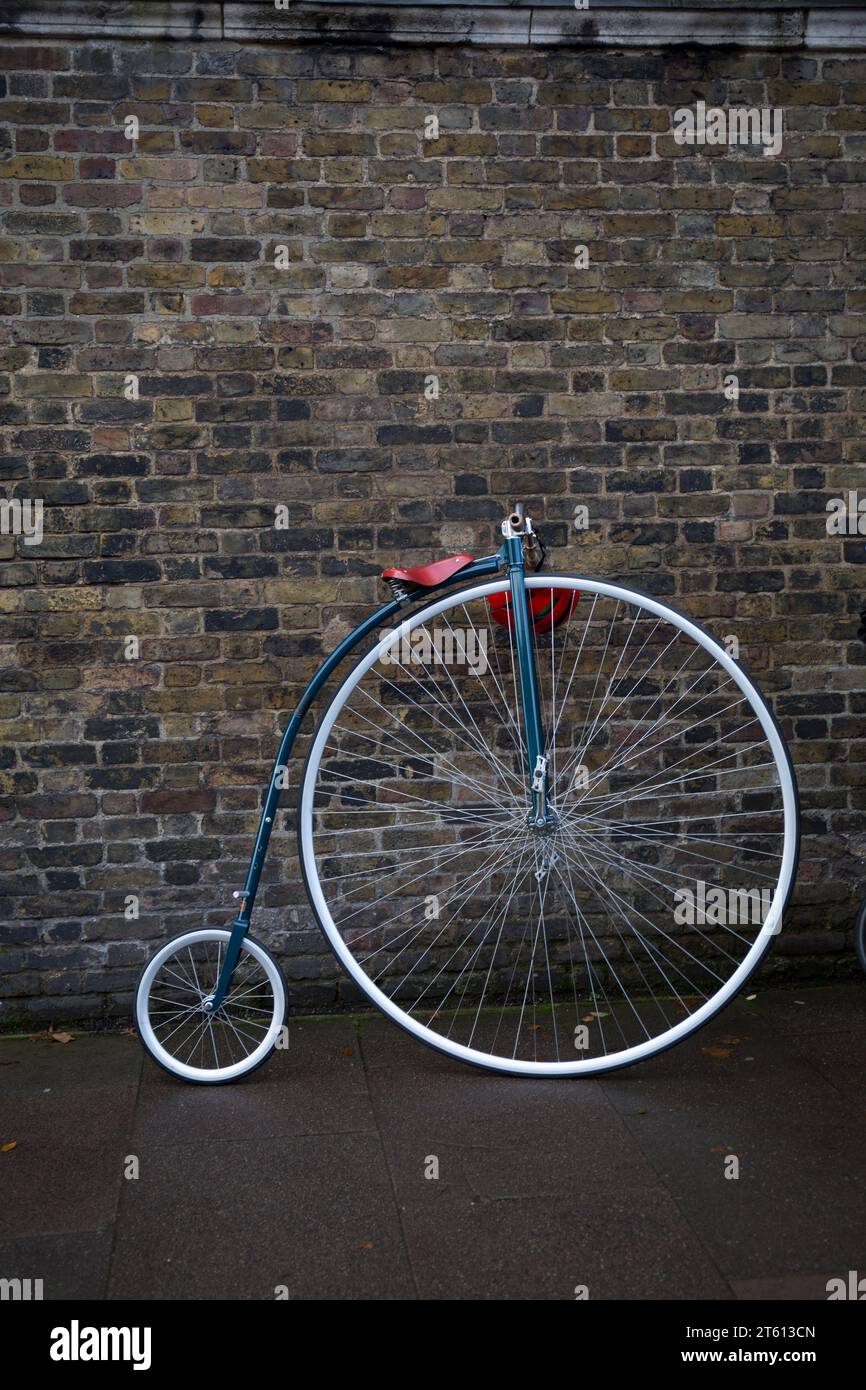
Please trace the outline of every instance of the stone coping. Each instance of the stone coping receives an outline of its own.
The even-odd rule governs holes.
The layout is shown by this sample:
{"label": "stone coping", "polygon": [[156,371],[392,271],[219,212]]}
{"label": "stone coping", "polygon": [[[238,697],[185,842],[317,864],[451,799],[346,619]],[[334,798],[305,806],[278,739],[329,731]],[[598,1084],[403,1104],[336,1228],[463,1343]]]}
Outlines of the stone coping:
{"label": "stone coping", "polygon": [[622,0],[617,5],[591,0],[586,10],[564,6],[561,0],[539,0],[534,5],[502,4],[502,0],[477,0],[473,5],[447,4],[432,0],[422,6],[409,0],[379,6],[354,0],[295,0],[284,10],[265,0],[61,0],[0,0],[0,34],[7,36],[114,38],[128,39],[245,42],[342,42],[522,46],[629,47],[726,47],[789,50],[866,50],[866,6],[858,0],[797,4],[790,0],[712,0],[708,3],[686,3],[682,0]]}

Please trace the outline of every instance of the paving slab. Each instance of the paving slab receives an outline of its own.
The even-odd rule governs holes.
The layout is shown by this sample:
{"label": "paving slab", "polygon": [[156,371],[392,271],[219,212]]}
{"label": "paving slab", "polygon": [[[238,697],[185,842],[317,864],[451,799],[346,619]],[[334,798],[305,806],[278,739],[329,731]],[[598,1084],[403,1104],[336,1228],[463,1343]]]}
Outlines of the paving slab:
{"label": "paving slab", "polygon": [[866,1186],[863,1157],[866,1147],[866,1120],[801,1051],[797,1039],[784,1030],[717,1033],[710,1029],[642,1067],[604,1079],[602,1088],[724,1274],[732,1280],[766,1278],[781,1272],[799,1275],[847,1264],[866,1248]]}
{"label": "paving slab", "polygon": [[360,1051],[351,1018],[299,1020],[290,1025],[289,1049],[276,1051],[266,1064],[241,1083],[214,1087],[185,1084],[148,1060],[144,1067],[134,1125],[134,1142],[172,1143],[227,1139],[247,1140],[271,1137],[294,1137],[326,1133],[376,1132]]}
{"label": "paving slab", "polygon": [[799,1053],[825,1080],[834,1091],[846,1098],[847,1103],[855,1107],[855,1113],[864,1114],[864,1079],[866,1075],[866,1029],[856,1028],[851,1030],[841,1029],[825,1033],[807,1031],[795,1039]]}
{"label": "paving slab", "polygon": [[730,1281],[732,1289],[736,1298],[747,1301],[826,1301],[828,1296],[828,1283],[831,1278],[839,1276],[840,1271],[835,1271],[818,1275],[804,1275],[778,1276],[772,1278]]}
{"label": "paving slab", "polygon": [[[214,1088],[185,1086],[146,1060],[136,1037],[77,1034],[73,1042],[0,1038],[0,1142],[17,1145],[0,1156],[0,1278],[42,1278],[45,1298],[290,1299],[574,1299],[585,1284],[591,1299],[826,1299],[827,1280],[866,1268],[866,1106],[866,980],[827,987],[761,990],[738,1000],[706,1029],[657,1059],[604,1078],[539,1082],[468,1068],[429,1049],[378,1014],[291,1020],[288,1048],[239,1084]],[[128,1157],[139,1160],[138,1178],[123,1176]],[[740,1162],[738,1178],[724,1176],[732,1155]]]}
{"label": "paving slab", "polygon": [[114,1144],[121,1148],[129,1138],[137,1093],[135,1087],[76,1088],[61,1085],[33,1091],[18,1090],[4,1094],[0,1090],[0,1144],[13,1139],[21,1152],[33,1146],[65,1146],[65,1136],[78,1136],[82,1140],[106,1146]]}
{"label": "paving slab", "polygon": [[852,980],[830,985],[792,986],[766,988],[756,984],[754,988],[747,987],[716,1019],[711,1026],[724,1026],[731,1020],[749,1021],[756,1029],[763,1024],[775,1033],[830,1032],[840,1029],[866,1028],[866,976],[857,975]]}
{"label": "paving slab", "polygon": [[42,1298],[47,1301],[79,1299],[104,1300],[107,1295],[110,1257],[114,1230],[108,1228],[102,1231],[85,1231],[57,1234],[13,1237],[0,1239],[0,1279],[42,1279]]}
{"label": "paving slab", "polygon": [[61,1135],[52,1143],[39,1142],[18,1144],[14,1152],[2,1154],[2,1185],[3,1199],[0,1203],[0,1237],[102,1230],[114,1223],[122,1178],[123,1151],[121,1147],[109,1148],[85,1144]]}
{"label": "paving slab", "polygon": [[305,1138],[141,1146],[139,1182],[125,1184],[110,1281],[110,1298],[183,1299],[276,1299],[275,1290],[284,1286],[290,1299],[370,1298],[381,1299],[414,1297],[415,1290],[387,1168],[378,1136],[325,1135]]}
{"label": "paving slab", "polygon": [[432,1072],[453,1076],[467,1072],[479,1076],[486,1073],[472,1069],[426,1045],[395,1023],[377,1012],[356,1015],[356,1028],[363,1054],[364,1064],[369,1072],[382,1068],[409,1067],[422,1062],[425,1075]]}
{"label": "paving slab", "polygon": [[732,1293],[671,1199],[662,1190],[643,1187],[578,1193],[570,1199],[469,1200],[457,1193],[443,1193],[438,1201],[412,1205],[403,1212],[403,1223],[422,1299],[547,1299],[560,1300],[637,1299],[730,1298]]}
{"label": "paving slab", "polygon": [[415,1188],[427,1158],[447,1149],[460,1155],[461,1169],[472,1192],[488,1198],[510,1196],[537,1197],[542,1195],[568,1197],[589,1185],[654,1184],[658,1179],[622,1119],[594,1083],[567,1086],[557,1082],[512,1081],[505,1078],[454,1078],[416,1072],[414,1088],[409,1093],[400,1072],[382,1070],[369,1076],[373,1106],[394,1170],[398,1195]]}
{"label": "paving slab", "polygon": [[40,1091],[47,1087],[58,1089],[123,1087],[136,1085],[142,1070],[144,1054],[137,1037],[118,1033],[87,1034],[79,1033],[68,1043],[52,1042],[46,1034],[29,1037],[0,1037],[0,1094],[16,1091]]}

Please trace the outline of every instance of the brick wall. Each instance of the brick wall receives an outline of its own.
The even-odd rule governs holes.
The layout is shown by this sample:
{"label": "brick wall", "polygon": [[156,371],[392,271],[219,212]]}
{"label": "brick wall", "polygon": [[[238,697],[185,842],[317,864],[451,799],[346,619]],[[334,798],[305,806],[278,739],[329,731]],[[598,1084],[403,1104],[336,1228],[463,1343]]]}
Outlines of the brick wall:
{"label": "brick wall", "polygon": [[[866,59],[829,54],[549,51],[64,41],[4,40],[0,186],[2,495],[45,499],[42,545],[0,536],[0,846],[4,1024],[124,1013],[140,963],[163,933],[231,920],[278,734],[318,659],[376,599],[382,560],[494,548],[496,524],[509,500],[522,496],[559,550],[558,564],[627,578],[740,639],[742,656],[772,697],[799,767],[805,835],[797,902],[767,971],[829,977],[853,969],[850,930],[864,862],[864,647],[857,637],[864,539],[827,535],[825,501],[865,483],[863,431],[866,311]],[[290,808],[275,832],[254,929],[279,952],[300,1008],[338,1004],[341,981],[298,891]],[[697,101],[784,107],[785,147],[777,159],[746,148],[696,149],[674,143],[672,113]],[[569,523],[577,502],[589,506],[590,530],[579,536]],[[292,531],[274,529],[275,505],[289,506]],[[440,376],[440,399],[424,400],[424,376]],[[739,401],[725,399],[724,377],[738,375]],[[135,146],[123,134],[128,115],[141,124]],[[439,117],[440,138],[424,139],[429,114]],[[578,244],[588,247],[588,268],[574,268]]]}

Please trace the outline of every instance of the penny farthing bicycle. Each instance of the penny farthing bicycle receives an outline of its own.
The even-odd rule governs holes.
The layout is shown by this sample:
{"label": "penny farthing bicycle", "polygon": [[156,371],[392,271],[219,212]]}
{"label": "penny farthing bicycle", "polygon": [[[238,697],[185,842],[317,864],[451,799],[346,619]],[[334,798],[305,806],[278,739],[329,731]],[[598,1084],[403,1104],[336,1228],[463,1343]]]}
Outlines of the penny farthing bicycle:
{"label": "penny farthing bicycle", "polygon": [[230,927],[187,931],[164,944],[142,971],[136,998],[136,1026],[151,1057],[179,1078],[202,1083],[231,1082],[267,1059],[282,1034],[288,995],[279,964],[248,931],[285,772],[301,721],[332,672],[352,653],[357,656],[320,718],[300,781],[298,852],[310,907],[340,961],[364,996],[415,1037],[454,1058],[502,1073],[544,1077],[596,1075],[658,1054],[706,1023],[734,996],[764,956],[779,928],[793,882],[798,852],[798,803],[791,761],[771,710],[743,667],[701,625],[655,597],[592,576],[539,573],[546,552],[521,505],[502,523],[502,547],[483,560],[460,554],[419,568],[384,570],[393,598],[359,625],[324,663],[304,694],[283,736],[264,803],[239,913]]}

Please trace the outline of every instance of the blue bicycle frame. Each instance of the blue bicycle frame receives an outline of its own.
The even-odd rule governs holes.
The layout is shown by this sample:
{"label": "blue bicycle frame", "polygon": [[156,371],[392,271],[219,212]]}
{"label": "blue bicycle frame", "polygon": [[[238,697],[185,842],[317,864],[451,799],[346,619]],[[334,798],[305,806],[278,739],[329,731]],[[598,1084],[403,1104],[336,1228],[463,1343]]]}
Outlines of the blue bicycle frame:
{"label": "blue bicycle frame", "polygon": [[335,669],[369,634],[390,620],[400,609],[438,591],[469,580],[485,578],[506,571],[509,577],[514,636],[519,668],[521,713],[533,804],[529,815],[533,823],[541,827],[552,820],[547,799],[547,771],[530,609],[525,582],[524,535],[509,535],[496,554],[473,562],[441,583],[405,597],[395,598],[374,612],[339,644],[316,673],[305,690],[283,734],[262,811],[244,889],[234,896],[240,897],[241,907],[231,927],[231,934],[217,986],[206,1006],[211,1012],[219,1008],[229,990],[245,936],[248,931],[264,861],[280,800],[283,778],[301,724],[314,699]]}

